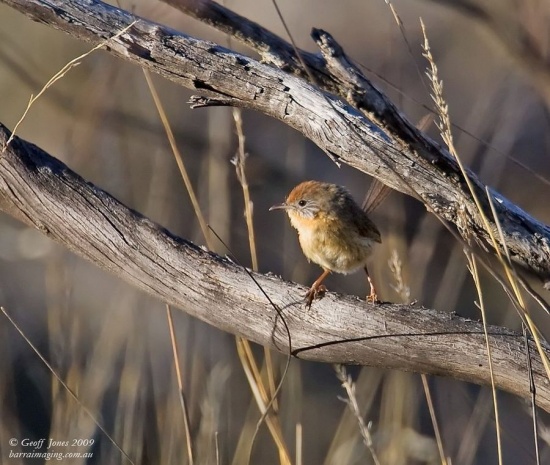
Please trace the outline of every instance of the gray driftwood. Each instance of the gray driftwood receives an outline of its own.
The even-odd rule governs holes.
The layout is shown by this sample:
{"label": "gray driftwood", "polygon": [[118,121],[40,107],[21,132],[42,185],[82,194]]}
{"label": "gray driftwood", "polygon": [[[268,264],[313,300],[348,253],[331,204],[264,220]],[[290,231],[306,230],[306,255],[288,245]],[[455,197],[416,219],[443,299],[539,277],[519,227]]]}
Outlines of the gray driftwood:
{"label": "gray driftwood", "polygon": [[[310,360],[368,365],[447,376],[483,385],[490,383],[482,324],[446,313],[414,306],[390,304],[371,305],[357,298],[329,293],[308,311],[304,309],[303,298],[306,288],[271,275],[253,274],[256,281],[279,309],[278,313],[245,269],[174,235],[121,203],[104,191],[87,182],[62,163],[34,145],[15,137],[0,159],[0,209],[42,232],[98,266],[113,273],[138,288],[216,327],[288,354],[291,349],[293,356]],[[501,327],[489,327],[496,387],[526,398],[530,395],[526,359],[526,349],[521,335]],[[550,413],[550,388],[538,352],[531,341],[529,345],[537,391],[537,404]],[[0,124],[0,151],[11,133]],[[287,324],[291,339],[291,348],[281,314]],[[545,346],[546,353],[550,356],[550,348]]]}
{"label": "gray driftwood", "polygon": [[[108,50],[114,54],[159,74],[179,84],[213,97],[212,101],[202,100],[201,105],[230,105],[253,109],[278,119],[299,131],[319,146],[336,161],[346,163],[378,179],[394,189],[419,198],[429,210],[455,225],[467,242],[473,240],[485,247],[492,248],[486,229],[456,163],[449,153],[419,131],[399,112],[389,99],[373,86],[348,59],[333,38],[325,32],[316,30],[313,34],[325,58],[305,56],[317,76],[315,85],[289,73],[285,69],[298,73],[296,61],[288,58],[289,52],[275,35],[265,35],[259,26],[249,22],[239,29],[235,24],[241,17],[222,14],[224,10],[218,5],[220,12],[207,22],[214,25],[228,24],[239,39],[261,50],[264,57],[284,70],[261,63],[211,42],[200,40],[143,19],[124,35],[111,43]],[[86,2],[82,0],[0,0],[37,20],[62,30],[77,38],[96,44],[113,35],[136,19],[132,14],[101,2]],[[514,261],[546,282],[550,282],[550,227],[538,221],[491,189],[506,244]],[[188,10],[200,19],[208,17],[207,10],[217,4],[207,0],[180,1],[170,0],[170,3],[191,4]],[[472,172],[468,173],[481,200],[494,232],[498,236],[488,205],[484,186]],[[321,90],[325,89],[347,98],[348,103]]]}

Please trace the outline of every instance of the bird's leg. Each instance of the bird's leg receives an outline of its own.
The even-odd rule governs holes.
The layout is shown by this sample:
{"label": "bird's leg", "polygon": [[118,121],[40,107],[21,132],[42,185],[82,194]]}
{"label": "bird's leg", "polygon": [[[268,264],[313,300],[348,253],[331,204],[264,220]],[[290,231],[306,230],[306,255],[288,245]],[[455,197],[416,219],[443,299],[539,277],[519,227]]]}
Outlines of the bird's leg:
{"label": "bird's leg", "polygon": [[365,264],[364,268],[368,281],[370,288],[370,292],[368,296],[367,297],[367,302],[372,303],[374,303],[379,302],[378,297],[375,290],[373,282],[369,274],[367,266]]}
{"label": "bird's leg", "polygon": [[323,280],[327,277],[330,272],[330,270],[325,269],[321,275],[312,285],[309,290],[306,294],[306,308],[310,308],[313,300],[317,297],[323,294],[326,290],[325,286],[321,284]]}

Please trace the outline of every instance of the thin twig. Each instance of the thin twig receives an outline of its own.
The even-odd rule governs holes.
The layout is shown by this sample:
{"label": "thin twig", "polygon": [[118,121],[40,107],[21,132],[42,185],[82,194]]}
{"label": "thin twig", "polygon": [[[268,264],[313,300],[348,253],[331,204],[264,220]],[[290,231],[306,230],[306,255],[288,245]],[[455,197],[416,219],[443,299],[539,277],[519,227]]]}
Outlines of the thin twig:
{"label": "thin twig", "polygon": [[[290,465],[291,462],[289,454],[281,432],[280,424],[277,417],[273,416],[268,413],[266,399],[268,398],[262,384],[256,382],[258,375],[253,372],[258,369],[252,357],[248,364],[244,363],[242,364],[254,397],[262,415],[265,415],[265,420],[278,449],[280,460],[282,465]],[[247,344],[243,344],[243,338],[237,338],[237,346],[240,357],[247,358]],[[248,463],[250,463],[250,458],[251,450],[250,448]],[[251,347],[248,344],[248,349]]]}
{"label": "thin twig", "polygon": [[[283,434],[276,416],[271,417],[271,408],[276,399],[278,394],[282,387],[290,366],[292,350],[292,339],[288,325],[281,311],[269,296],[264,289],[256,279],[250,270],[243,266],[232,256],[232,260],[243,269],[262,293],[267,301],[274,309],[281,320],[287,336],[288,346],[289,349],[286,361],[280,381],[271,397],[268,395],[260,374],[260,371],[256,362],[249,341],[244,338],[238,336],[235,338],[237,346],[238,355],[257,403],[261,416],[257,424],[250,447],[248,451],[248,463],[250,463],[252,448],[255,438],[264,419],[267,423],[271,434],[279,450],[280,459],[282,464],[289,464],[291,463],[284,439]],[[218,234],[209,226],[210,229],[214,235],[227,250],[232,255],[231,251],[228,246]]]}
{"label": "thin twig", "polygon": [[426,83],[417,61],[415,58],[410,41],[408,39],[405,28],[403,22],[398,14],[396,9],[390,0],[385,0],[385,2],[388,6],[400,31],[403,40],[407,48],[408,53],[414,65],[420,81],[425,90],[428,91],[428,87]]}

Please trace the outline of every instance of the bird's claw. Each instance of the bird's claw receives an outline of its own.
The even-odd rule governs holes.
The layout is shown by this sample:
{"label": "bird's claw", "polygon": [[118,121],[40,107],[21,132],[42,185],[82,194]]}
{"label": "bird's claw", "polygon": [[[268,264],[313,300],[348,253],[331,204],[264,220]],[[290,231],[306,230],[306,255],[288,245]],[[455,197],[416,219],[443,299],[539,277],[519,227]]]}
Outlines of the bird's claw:
{"label": "bird's claw", "polygon": [[320,299],[323,297],[327,290],[325,286],[321,284],[321,285],[315,287],[311,287],[306,294],[305,298],[306,300],[306,308],[310,308],[314,299]]}
{"label": "bird's claw", "polygon": [[377,294],[373,292],[371,292],[367,297],[366,299],[367,303],[376,304],[381,303],[381,302],[378,298]]}

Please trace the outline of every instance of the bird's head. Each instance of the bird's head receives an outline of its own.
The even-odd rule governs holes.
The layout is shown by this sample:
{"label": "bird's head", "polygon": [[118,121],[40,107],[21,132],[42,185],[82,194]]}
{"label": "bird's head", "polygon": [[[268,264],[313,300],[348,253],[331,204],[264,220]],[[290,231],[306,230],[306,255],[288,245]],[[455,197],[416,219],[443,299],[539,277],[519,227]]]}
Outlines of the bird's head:
{"label": "bird's head", "polygon": [[316,220],[331,216],[339,210],[349,194],[343,187],[332,184],[315,181],[306,181],[293,188],[283,203],[272,206],[269,210],[281,209],[285,210],[289,216],[293,224],[296,222],[308,222],[312,220]]}

